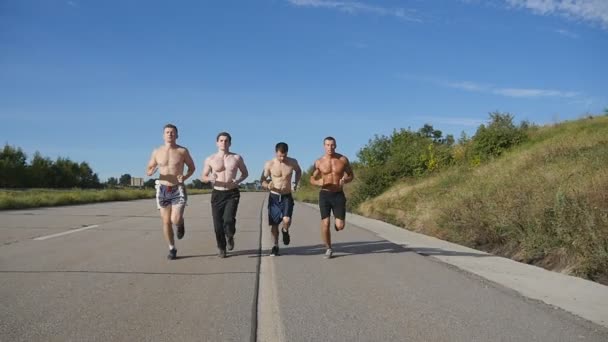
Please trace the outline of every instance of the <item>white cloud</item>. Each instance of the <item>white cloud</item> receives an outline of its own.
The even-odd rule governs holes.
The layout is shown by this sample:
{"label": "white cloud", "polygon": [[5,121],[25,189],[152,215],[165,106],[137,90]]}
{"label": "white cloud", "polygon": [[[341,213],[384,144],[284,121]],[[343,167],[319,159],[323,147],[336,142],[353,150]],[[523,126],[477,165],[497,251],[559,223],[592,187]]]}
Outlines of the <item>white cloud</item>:
{"label": "white cloud", "polygon": [[431,77],[422,77],[404,74],[398,76],[400,78],[430,83],[445,87],[457,89],[470,92],[475,92],[484,93],[517,98],[535,98],[548,97],[565,98],[574,99],[584,95],[579,92],[548,89],[523,88],[507,87],[498,87],[491,84],[485,84],[469,81],[452,81],[439,79]]}
{"label": "white cloud", "polygon": [[294,6],[332,9],[352,14],[359,13],[367,13],[385,16],[392,16],[404,20],[414,22],[422,22],[422,20],[415,15],[416,11],[412,9],[394,8],[388,8],[370,5],[361,2],[349,1],[317,0],[286,0]]}
{"label": "white cloud", "polygon": [[492,89],[492,93],[505,96],[512,97],[527,98],[550,97],[570,98],[577,97],[581,93],[568,91],[567,92],[555,90],[547,89],[537,89],[515,88],[495,88],[497,89]]}
{"label": "white cloud", "polygon": [[604,28],[608,29],[608,0],[505,0],[508,5],[518,8],[525,8],[530,10],[539,15],[558,15],[577,20],[581,20],[599,24]]}
{"label": "white cloud", "polygon": [[468,81],[458,82],[441,81],[442,85],[452,88],[464,90],[468,91],[472,91],[481,92],[486,90],[487,86]]}
{"label": "white cloud", "polygon": [[568,38],[578,39],[579,37],[579,35],[577,34],[564,29],[557,29],[553,31]]}

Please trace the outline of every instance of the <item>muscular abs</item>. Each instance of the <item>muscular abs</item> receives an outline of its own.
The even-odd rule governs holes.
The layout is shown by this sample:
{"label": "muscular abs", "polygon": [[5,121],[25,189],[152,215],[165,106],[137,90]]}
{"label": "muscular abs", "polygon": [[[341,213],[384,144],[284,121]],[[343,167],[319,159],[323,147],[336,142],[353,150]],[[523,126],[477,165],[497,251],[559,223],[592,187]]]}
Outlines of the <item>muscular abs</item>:
{"label": "muscular abs", "polygon": [[227,155],[215,155],[209,158],[209,162],[212,172],[215,176],[216,185],[213,187],[219,190],[230,190],[238,187],[238,185],[233,182],[236,178],[239,165],[239,156],[235,154],[229,154]]}
{"label": "muscular abs", "polygon": [[177,176],[183,174],[185,161],[185,149],[181,147],[174,148],[160,147],[155,154],[155,158],[160,176],[159,177],[160,183],[165,185],[172,186],[179,184]]}
{"label": "muscular abs", "polygon": [[[271,180],[270,189],[271,191],[276,192],[280,194],[286,194],[291,193],[292,189],[291,181],[293,173],[295,169],[294,164],[290,161],[284,162],[282,163],[275,159],[271,163],[269,170],[264,171],[270,173]],[[267,174],[264,176],[268,176]]]}
{"label": "muscular abs", "polygon": [[317,167],[321,174],[323,183],[322,190],[334,192],[342,191],[342,187],[341,180],[344,177],[347,166],[347,161],[341,156],[332,158],[328,157],[324,157],[318,160],[318,164]]}

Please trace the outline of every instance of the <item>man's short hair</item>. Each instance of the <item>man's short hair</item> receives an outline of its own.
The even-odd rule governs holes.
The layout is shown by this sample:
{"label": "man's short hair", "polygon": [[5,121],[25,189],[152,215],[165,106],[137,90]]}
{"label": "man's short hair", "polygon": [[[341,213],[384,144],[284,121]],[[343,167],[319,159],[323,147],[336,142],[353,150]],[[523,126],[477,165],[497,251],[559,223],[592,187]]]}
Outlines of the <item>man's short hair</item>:
{"label": "man's short hair", "polygon": [[229,143],[231,143],[231,135],[227,132],[221,132],[217,135],[216,140],[217,141],[219,141],[219,139],[222,135],[223,136],[227,137]]}
{"label": "man's short hair", "polygon": [[178,132],[178,130],[176,126],[170,123],[166,124],[163,128],[163,131],[168,128],[174,129],[177,134]]}
{"label": "man's short hair", "polygon": [[276,144],[275,148],[275,152],[279,152],[286,153],[288,152],[288,144],[287,144],[283,142],[280,142]]}
{"label": "man's short hair", "polygon": [[331,137],[333,136],[329,136],[324,139],[324,141],[325,141],[329,140],[334,142],[335,144],[336,142],[335,138]]}

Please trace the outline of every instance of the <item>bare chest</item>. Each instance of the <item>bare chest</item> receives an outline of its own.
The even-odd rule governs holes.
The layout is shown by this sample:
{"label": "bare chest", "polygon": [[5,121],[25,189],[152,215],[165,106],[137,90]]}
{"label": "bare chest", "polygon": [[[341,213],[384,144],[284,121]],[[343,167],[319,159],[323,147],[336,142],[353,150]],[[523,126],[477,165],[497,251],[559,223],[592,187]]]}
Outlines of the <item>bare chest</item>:
{"label": "bare chest", "polygon": [[177,165],[183,162],[184,158],[183,154],[180,150],[174,149],[168,149],[164,150],[158,150],[156,157],[157,163],[161,166],[168,166]]}
{"label": "bare chest", "polygon": [[238,159],[234,156],[214,156],[210,161],[210,166],[214,172],[233,171],[238,168]]}
{"label": "bare chest", "polygon": [[286,163],[282,163],[276,162],[272,165],[270,172],[271,170],[271,176],[280,178],[284,177],[289,176],[292,174],[294,170],[293,166]]}
{"label": "bare chest", "polygon": [[334,159],[330,159],[322,160],[319,166],[319,170],[324,174],[328,174],[332,173],[339,174],[343,173],[345,171],[346,163],[343,161],[339,159],[333,158]]}

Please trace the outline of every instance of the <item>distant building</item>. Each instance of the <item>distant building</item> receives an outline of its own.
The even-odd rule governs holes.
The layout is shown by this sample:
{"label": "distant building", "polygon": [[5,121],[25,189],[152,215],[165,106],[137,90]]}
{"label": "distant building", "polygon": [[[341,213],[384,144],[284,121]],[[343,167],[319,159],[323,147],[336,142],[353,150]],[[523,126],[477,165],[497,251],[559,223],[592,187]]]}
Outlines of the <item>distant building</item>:
{"label": "distant building", "polygon": [[130,186],[135,187],[143,187],[144,185],[144,178],[135,177],[131,177],[130,184]]}

